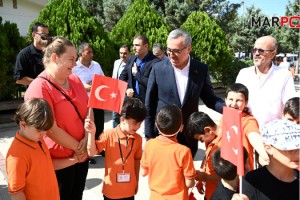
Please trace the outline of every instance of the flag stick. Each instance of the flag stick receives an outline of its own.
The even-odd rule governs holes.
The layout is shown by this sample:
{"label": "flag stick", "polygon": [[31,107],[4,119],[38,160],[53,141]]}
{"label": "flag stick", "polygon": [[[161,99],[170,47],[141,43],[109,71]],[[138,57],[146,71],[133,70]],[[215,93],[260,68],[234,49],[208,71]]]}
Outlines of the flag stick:
{"label": "flag stick", "polygon": [[242,177],[243,176],[239,175],[239,194],[242,199]]}
{"label": "flag stick", "polygon": [[91,112],[92,108],[89,108],[88,117],[91,118]]}

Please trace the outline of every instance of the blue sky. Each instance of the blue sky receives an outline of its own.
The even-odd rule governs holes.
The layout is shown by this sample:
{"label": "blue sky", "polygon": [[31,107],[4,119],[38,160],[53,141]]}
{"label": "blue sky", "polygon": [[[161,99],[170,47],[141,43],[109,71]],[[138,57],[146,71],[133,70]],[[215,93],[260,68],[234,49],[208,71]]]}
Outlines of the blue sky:
{"label": "blue sky", "polygon": [[[244,12],[246,12],[246,7],[250,7],[253,3],[256,8],[260,8],[263,14],[267,14],[269,16],[284,16],[285,14],[286,5],[288,4],[288,0],[244,0]],[[241,0],[229,0],[229,2],[234,3],[241,3]],[[241,16],[242,12],[242,8],[243,7],[239,8],[238,12]],[[292,2],[294,2],[294,0],[289,0]]]}

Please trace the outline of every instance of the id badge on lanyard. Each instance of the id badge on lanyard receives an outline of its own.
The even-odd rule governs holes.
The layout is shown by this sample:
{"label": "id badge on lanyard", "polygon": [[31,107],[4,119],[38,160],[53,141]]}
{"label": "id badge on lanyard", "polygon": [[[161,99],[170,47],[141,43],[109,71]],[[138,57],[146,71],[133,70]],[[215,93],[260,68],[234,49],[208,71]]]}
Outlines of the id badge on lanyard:
{"label": "id badge on lanyard", "polygon": [[[130,182],[131,178],[131,174],[130,173],[126,173],[124,172],[125,164],[125,163],[127,160],[132,151],[134,142],[134,140],[132,140],[132,143],[130,151],[126,157],[125,159],[124,159],[121,147],[120,139],[118,134],[117,132],[118,137],[118,141],[119,145],[120,154],[122,162],[122,173],[117,173],[116,176],[116,182],[119,183],[126,183]],[[128,144],[128,138],[126,138],[126,144]]]}

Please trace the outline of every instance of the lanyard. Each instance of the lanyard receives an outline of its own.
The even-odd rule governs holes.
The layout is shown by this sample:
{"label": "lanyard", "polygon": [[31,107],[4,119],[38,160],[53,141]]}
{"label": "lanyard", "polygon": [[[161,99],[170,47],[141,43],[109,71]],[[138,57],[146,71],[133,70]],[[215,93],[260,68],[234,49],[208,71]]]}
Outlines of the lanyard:
{"label": "lanyard", "polygon": [[[127,160],[132,151],[134,143],[134,139],[132,139],[132,142],[130,150],[125,159],[124,159],[121,147],[121,144],[119,135],[117,131],[117,128],[116,131],[118,138],[118,142],[120,153],[120,154],[122,161],[122,170],[124,174],[124,169],[125,163]],[[126,148],[128,145],[128,139],[129,139],[126,135]]]}

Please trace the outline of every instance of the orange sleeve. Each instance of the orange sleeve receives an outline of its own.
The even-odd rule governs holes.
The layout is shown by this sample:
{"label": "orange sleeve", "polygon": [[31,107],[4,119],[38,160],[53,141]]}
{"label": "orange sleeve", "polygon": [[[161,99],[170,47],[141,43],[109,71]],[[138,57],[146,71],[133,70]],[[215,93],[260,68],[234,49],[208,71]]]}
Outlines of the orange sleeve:
{"label": "orange sleeve", "polygon": [[137,138],[137,145],[136,143],[137,147],[137,150],[134,156],[134,159],[137,160],[141,160],[142,156],[142,139],[141,136],[138,140]]}
{"label": "orange sleeve", "polygon": [[109,142],[109,137],[107,133],[108,132],[103,132],[99,137],[99,139],[95,141],[95,142],[98,152],[100,152],[104,149],[106,149],[106,144],[110,143]]}
{"label": "orange sleeve", "polygon": [[10,194],[14,194],[19,192],[23,190],[25,188],[26,182],[26,176],[28,168],[28,164],[24,159],[17,156],[8,155],[7,159],[6,160],[6,166],[8,182],[8,191]]}
{"label": "orange sleeve", "polygon": [[192,155],[189,149],[188,149],[185,154],[182,160],[183,164],[183,174],[186,179],[191,179],[195,178],[196,174],[196,172],[193,161]]}
{"label": "orange sleeve", "polygon": [[259,126],[257,121],[254,117],[250,116],[246,118],[243,124],[243,129],[244,135],[248,137],[248,134],[252,132],[256,132],[259,133]]}

